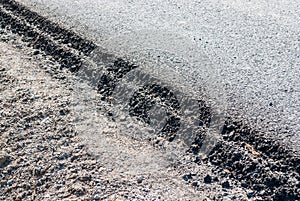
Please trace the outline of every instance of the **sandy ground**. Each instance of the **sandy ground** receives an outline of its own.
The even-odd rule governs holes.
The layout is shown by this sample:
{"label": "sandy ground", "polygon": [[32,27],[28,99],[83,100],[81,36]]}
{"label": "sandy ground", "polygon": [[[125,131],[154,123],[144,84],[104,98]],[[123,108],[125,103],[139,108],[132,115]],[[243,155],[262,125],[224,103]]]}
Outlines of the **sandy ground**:
{"label": "sandy ground", "polygon": [[69,107],[70,101],[70,92],[64,80],[54,79],[46,72],[48,67],[55,67],[55,64],[47,60],[41,60],[36,57],[32,57],[32,53],[28,48],[26,54],[1,41],[0,46],[1,57],[0,61],[1,71],[0,77],[1,85],[1,102],[0,125],[1,137],[0,141],[1,155],[0,159],[1,163],[0,175],[1,187],[0,200],[58,200],[66,198],[70,200],[82,200],[94,198],[100,198],[98,191],[99,184],[95,177],[103,170],[97,164],[95,159],[91,158],[73,130],[73,125],[71,124]]}

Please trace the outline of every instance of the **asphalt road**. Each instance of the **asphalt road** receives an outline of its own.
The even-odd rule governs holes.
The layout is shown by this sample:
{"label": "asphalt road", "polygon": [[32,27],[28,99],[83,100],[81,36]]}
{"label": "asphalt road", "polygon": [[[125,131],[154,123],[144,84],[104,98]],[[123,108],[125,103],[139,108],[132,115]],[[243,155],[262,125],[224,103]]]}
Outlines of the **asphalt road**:
{"label": "asphalt road", "polygon": [[163,74],[164,78],[168,77],[169,72],[174,71],[181,76],[192,86],[192,91],[204,86],[217,107],[225,109],[227,114],[250,122],[251,126],[262,131],[283,142],[296,150],[300,149],[299,137],[300,129],[300,73],[299,69],[300,59],[300,40],[299,36],[300,26],[300,3],[296,1],[240,1],[218,1],[214,0],[196,1],[185,1],[177,0],[171,1],[105,0],[67,0],[63,1],[55,0],[50,1],[40,0],[24,0],[20,1],[56,21],[63,22],[65,26],[76,30],[83,35],[93,40],[101,47],[116,55],[124,56],[125,55],[138,61],[148,57],[153,57],[164,54],[166,59],[178,58],[186,64],[163,69],[159,74]]}

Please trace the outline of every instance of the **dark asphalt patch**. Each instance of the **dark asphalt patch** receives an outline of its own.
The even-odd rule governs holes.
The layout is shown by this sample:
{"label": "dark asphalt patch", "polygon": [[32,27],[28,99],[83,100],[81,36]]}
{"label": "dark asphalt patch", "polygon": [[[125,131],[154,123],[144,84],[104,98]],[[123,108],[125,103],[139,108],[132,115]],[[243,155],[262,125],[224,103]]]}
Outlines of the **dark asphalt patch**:
{"label": "dark asphalt patch", "polygon": [[[242,122],[236,122],[227,117],[222,134],[222,138],[209,154],[203,161],[214,165],[218,168],[225,171],[224,177],[236,180],[241,182],[241,187],[254,190],[247,195],[249,198],[256,197],[261,197],[265,200],[300,200],[300,157],[284,146],[279,142],[266,137],[263,133],[251,129]],[[76,33],[63,28],[19,4],[11,0],[0,0],[0,25],[2,29],[8,30],[15,34],[21,36],[22,40],[34,48],[48,55],[61,64],[62,68],[68,68],[73,72],[77,72],[82,67],[84,59],[90,55],[95,49],[96,45],[92,42],[81,37]],[[131,116],[137,116],[147,123],[152,120],[147,118],[147,112],[154,103],[153,98],[158,97],[162,100],[165,100],[171,109],[171,114],[173,114],[180,106],[169,90],[157,85],[153,85],[140,89],[131,99]],[[100,60],[106,64],[105,72],[101,74],[98,82],[98,92],[103,95],[105,101],[112,94],[114,89],[123,76],[138,66],[119,58],[113,58],[111,62],[104,62],[102,57],[99,56]],[[199,101],[199,127],[209,127],[211,119],[211,108],[203,101]],[[179,119],[174,115],[170,115],[169,119],[164,130],[171,142],[180,125]],[[205,133],[200,133],[194,141],[193,145],[189,150],[192,154],[197,155],[206,136]],[[230,188],[230,181],[221,183],[224,188]],[[208,175],[204,182],[209,184],[214,181]],[[199,163],[200,160],[194,161]],[[187,177],[185,179],[192,179]]]}

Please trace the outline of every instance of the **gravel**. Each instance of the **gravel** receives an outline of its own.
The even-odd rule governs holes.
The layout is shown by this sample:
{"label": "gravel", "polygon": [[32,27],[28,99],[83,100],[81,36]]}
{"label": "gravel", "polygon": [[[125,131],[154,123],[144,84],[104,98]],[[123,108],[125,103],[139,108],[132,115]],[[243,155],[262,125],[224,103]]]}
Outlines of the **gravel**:
{"label": "gravel", "polygon": [[0,146],[1,150],[0,157],[0,177],[1,185],[0,200],[53,200],[70,199],[91,200],[94,195],[99,194],[95,180],[96,175],[101,173],[101,168],[82,145],[74,132],[70,114],[62,113],[60,111],[70,111],[70,92],[65,82],[62,80],[53,79],[50,75],[45,73],[46,68],[59,68],[58,64],[54,65],[48,60],[42,61],[41,58],[32,57],[32,50],[24,49],[27,53],[25,54],[10,45],[0,42],[1,56],[0,65],[3,69],[0,74],[1,80],[0,129],[1,133]]}

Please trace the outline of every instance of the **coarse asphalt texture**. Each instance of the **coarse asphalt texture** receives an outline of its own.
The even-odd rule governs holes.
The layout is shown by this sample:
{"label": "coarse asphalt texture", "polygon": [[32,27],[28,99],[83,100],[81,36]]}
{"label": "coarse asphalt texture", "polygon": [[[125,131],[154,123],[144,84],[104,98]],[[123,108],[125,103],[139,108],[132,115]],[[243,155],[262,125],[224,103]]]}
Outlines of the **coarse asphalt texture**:
{"label": "coarse asphalt texture", "polygon": [[[162,1],[154,0],[145,2],[136,0],[120,1],[99,0],[95,1],[88,0],[66,1],[25,0],[20,2],[33,6],[39,11],[92,38],[101,46],[108,49],[113,53],[121,55],[129,54],[131,57],[138,58],[141,51],[147,49],[164,51],[188,61],[192,68],[174,69],[182,75],[196,82],[196,88],[204,82],[200,80],[210,76],[206,87],[217,91],[226,92],[228,112],[235,113],[250,121],[252,125],[285,143],[299,152],[300,114],[300,87],[299,78],[300,48],[299,33],[300,5],[299,1],[288,1],[284,0],[272,1],[240,1],[225,0],[185,1],[181,0],[171,1]],[[207,74],[203,67],[202,62],[203,52],[212,61]]]}
{"label": "coarse asphalt texture", "polygon": [[[226,174],[220,177],[228,178],[228,181],[214,179],[208,174],[204,179],[204,184],[219,183],[223,189],[231,189],[236,185],[253,190],[247,193],[248,198],[271,200],[299,200],[299,157],[293,153],[293,149],[297,151],[297,118],[299,114],[295,106],[297,102],[297,86],[296,77],[298,72],[295,67],[297,60],[297,40],[293,39],[295,50],[287,50],[283,55],[288,54],[290,59],[295,59],[288,72],[280,65],[282,72],[288,73],[289,83],[293,90],[284,90],[284,96],[275,90],[276,96],[272,96],[273,91],[266,87],[270,80],[262,79],[255,75],[263,75],[267,73],[274,78],[274,74],[270,73],[269,62],[256,60],[262,56],[266,59],[270,57],[269,52],[260,52],[254,47],[240,56],[232,56],[237,62],[230,61],[230,66],[221,55],[235,54],[234,48],[239,51],[243,50],[243,44],[249,46],[256,41],[240,43],[235,42],[231,49],[227,47],[234,37],[230,35],[218,42],[218,47],[213,39],[209,42],[205,40],[202,47],[202,39],[192,35],[201,33],[193,31],[193,27],[187,27],[183,25],[194,25],[188,21],[189,17],[184,17],[185,21],[178,22],[180,26],[173,26],[173,33],[168,32],[172,29],[159,30],[147,29],[137,30],[133,28],[129,31],[120,30],[112,37],[104,34],[112,28],[122,28],[122,26],[111,24],[106,29],[100,26],[97,32],[91,24],[93,20],[100,20],[96,17],[86,21],[81,19],[82,15],[78,15],[78,21],[74,20],[64,26],[75,26],[76,31],[89,37],[90,41],[83,39],[74,33],[51,24],[40,17],[30,21],[31,15],[27,12],[21,12],[20,6],[12,1],[3,0],[1,9],[2,27],[22,37],[25,42],[53,57],[64,68],[69,68],[73,73],[82,67],[82,61],[91,55],[96,46],[105,48],[114,55],[112,64],[106,68],[111,73],[102,75],[98,91],[105,96],[111,95],[108,89],[115,88],[115,82],[106,82],[102,80],[113,79],[121,79],[124,73],[137,67],[133,64],[117,57],[135,58],[139,64],[139,58],[143,58],[145,50],[155,56],[164,54],[168,57],[181,58],[189,64],[183,67],[174,69],[183,76],[191,79],[192,90],[196,90],[199,83],[206,85],[205,90],[215,103],[211,106],[227,108],[225,121],[221,132],[222,138],[214,147],[206,158],[195,157],[190,159],[200,166],[208,162]],[[246,22],[253,23],[253,14],[247,13],[247,19],[239,20],[246,24],[243,28],[249,34],[247,35],[241,31],[235,35],[243,35],[243,39],[239,37],[239,42],[250,38],[265,41],[257,36],[265,24],[259,24],[256,32],[249,35],[250,27]],[[88,9],[105,8],[99,4],[109,7],[113,11],[118,8],[124,10],[125,6],[140,6],[147,9],[148,3],[138,4],[131,2],[120,4],[116,7],[108,2],[98,3],[99,7],[95,6],[91,8],[85,7],[85,13]],[[194,173],[190,173],[181,177],[201,193],[202,186],[198,184],[200,176]],[[151,84],[144,93],[163,98],[160,91],[165,89]],[[200,135],[190,150],[196,157],[199,150],[196,145],[201,146],[202,140]],[[296,102],[295,104],[281,105],[276,105],[274,100],[265,99],[266,94],[274,99],[278,98],[284,102]],[[151,4],[151,6],[160,6],[155,11],[175,6],[171,2],[160,4]],[[206,8],[201,14],[214,14],[214,10],[207,11],[208,5],[217,5],[206,2],[206,7],[199,6],[199,9]],[[165,130],[172,133],[177,129],[171,118],[169,125]],[[212,34],[217,35],[217,30],[206,27],[205,38]],[[34,8],[45,15],[53,15],[53,13],[43,11],[43,3]],[[297,32],[292,20],[285,20],[290,23],[280,26],[291,27],[291,31]],[[240,12],[247,12],[238,4],[229,4]],[[176,17],[187,14],[187,12],[177,13],[169,21],[170,25]],[[204,114],[210,113],[204,102],[200,102],[200,107],[204,108]],[[187,9],[189,5],[177,4],[176,9]],[[220,93],[226,93],[226,104],[222,102],[224,97],[220,97]],[[163,76],[168,76],[170,69],[165,67]],[[260,90],[261,94],[255,93],[258,87],[263,87],[266,92]],[[138,110],[132,108],[133,116],[137,114],[142,117]],[[63,52],[55,41],[63,42]],[[277,76],[279,71],[275,71],[277,65],[272,65],[272,70]],[[228,8],[216,11],[225,15]],[[176,102],[171,101],[171,109],[176,109]],[[263,5],[260,4],[259,15],[263,14]],[[22,28],[25,24],[36,28],[32,29]],[[286,64],[286,60],[281,59],[277,62]],[[273,87],[279,82],[280,77],[275,80]],[[249,55],[249,51],[254,51],[257,55]],[[295,110],[288,114],[284,113],[290,109]],[[199,55],[210,59],[198,59]],[[230,24],[221,31],[225,33]],[[76,4],[72,4],[68,9],[73,9]],[[70,15],[58,16],[67,19]],[[87,30],[81,30],[82,26],[87,26]],[[172,136],[168,136],[168,141],[172,142]],[[247,80],[244,72],[249,73],[246,77],[252,78]],[[142,24],[147,25],[147,17]],[[54,18],[53,20],[59,23],[60,19]],[[225,23],[227,18],[222,18],[222,23]],[[220,50],[224,49],[228,50],[226,54]],[[206,115],[201,115],[201,120],[205,119]],[[285,110],[276,110],[283,106]],[[235,18],[238,26],[239,18]],[[287,117],[282,119],[283,115],[290,115]],[[15,19],[21,19],[17,24]],[[293,69],[295,74],[289,74]],[[219,97],[222,101],[214,100]],[[124,26],[128,24],[124,19]],[[161,25],[158,20],[156,26]],[[205,120],[201,124],[208,124]],[[234,181],[241,181],[237,185]],[[131,106],[140,106],[133,103]],[[185,31],[180,30],[181,25]],[[54,37],[57,33],[60,37]],[[278,59],[278,55],[272,60]],[[142,96],[136,93],[136,97]],[[258,114],[264,116],[258,118]],[[183,161],[181,165],[187,165]],[[60,13],[59,9],[54,12]],[[276,18],[277,22],[283,23]],[[251,93],[256,94],[255,98]],[[147,104],[141,107],[148,107]],[[11,7],[14,3],[16,7]],[[269,46],[264,46],[265,50]],[[221,64],[220,59],[224,59]],[[288,118],[288,123],[284,119]],[[280,87],[285,86],[281,83]],[[229,13],[233,15],[238,13]],[[272,28],[271,24],[268,29]],[[112,15],[116,15],[115,11]]]}

